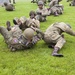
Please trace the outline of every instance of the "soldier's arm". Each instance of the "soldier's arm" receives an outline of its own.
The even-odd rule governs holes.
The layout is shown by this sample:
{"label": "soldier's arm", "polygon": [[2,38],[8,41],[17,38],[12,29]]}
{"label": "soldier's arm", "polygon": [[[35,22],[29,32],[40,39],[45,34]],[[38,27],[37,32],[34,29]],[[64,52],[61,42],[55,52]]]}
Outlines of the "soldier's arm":
{"label": "soldier's arm", "polygon": [[40,29],[36,28],[35,29],[32,25],[31,28],[38,33],[41,34],[42,40],[44,38],[44,34]]}

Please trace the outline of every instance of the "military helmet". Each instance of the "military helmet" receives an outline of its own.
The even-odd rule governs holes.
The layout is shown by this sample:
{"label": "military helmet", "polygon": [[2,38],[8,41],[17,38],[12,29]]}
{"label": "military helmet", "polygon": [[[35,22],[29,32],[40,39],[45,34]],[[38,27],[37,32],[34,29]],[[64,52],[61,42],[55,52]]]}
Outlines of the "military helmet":
{"label": "military helmet", "polygon": [[38,5],[44,5],[43,1],[38,1]]}
{"label": "military helmet", "polygon": [[21,16],[19,20],[23,23],[28,19],[24,16],[22,16],[22,18]]}
{"label": "military helmet", "polygon": [[36,15],[35,11],[31,10],[33,11],[30,11],[29,15],[30,17],[33,13],[36,17]]}
{"label": "military helmet", "polygon": [[34,30],[30,28],[28,28],[24,30],[23,35],[26,39],[32,39],[34,35]]}
{"label": "military helmet", "polygon": [[15,24],[18,24],[19,18],[15,17],[13,20],[14,25]]}
{"label": "military helmet", "polygon": [[4,5],[7,6],[9,4],[6,2],[4,2]]}

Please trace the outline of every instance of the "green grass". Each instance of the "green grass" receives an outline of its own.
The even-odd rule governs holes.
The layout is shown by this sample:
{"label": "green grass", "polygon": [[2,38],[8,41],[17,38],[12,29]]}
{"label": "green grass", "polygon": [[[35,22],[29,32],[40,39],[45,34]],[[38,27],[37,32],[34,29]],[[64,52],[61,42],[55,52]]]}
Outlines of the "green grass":
{"label": "green grass", "polygon": [[[65,34],[66,44],[64,46],[60,51],[64,56],[65,57],[61,58],[51,56],[52,50],[52,49],[47,46],[44,41],[39,41],[33,48],[25,50],[22,51],[22,50],[15,52],[10,52],[10,51],[7,46],[4,42],[3,38],[0,34],[0,75],[75,75],[75,37],[73,37],[69,35]],[[24,16],[29,17],[29,11],[32,10],[36,10],[37,6],[36,4],[30,3],[30,0],[17,0],[16,4],[15,5],[16,10],[12,12],[9,12],[5,11],[3,7],[0,7],[0,26],[4,26],[6,27],[5,23],[6,23],[7,20],[9,20],[13,26],[12,19],[15,17],[19,17]],[[41,30],[44,31],[45,31],[48,26],[55,22],[62,22],[69,23],[72,27],[73,30],[75,30],[75,7],[71,7],[69,6],[69,2],[66,2],[66,0],[64,0],[60,3],[64,5],[64,11],[63,15],[57,16],[59,17],[49,16],[47,18],[47,22],[41,23]]]}

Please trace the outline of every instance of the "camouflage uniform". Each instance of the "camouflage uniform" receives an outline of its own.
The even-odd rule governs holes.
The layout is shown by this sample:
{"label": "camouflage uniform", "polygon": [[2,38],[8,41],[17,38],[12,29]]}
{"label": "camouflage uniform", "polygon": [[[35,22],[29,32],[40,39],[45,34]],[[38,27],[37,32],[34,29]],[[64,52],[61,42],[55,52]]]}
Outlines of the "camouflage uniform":
{"label": "camouflage uniform", "polygon": [[9,32],[6,28],[5,28],[1,26],[0,28],[0,32],[4,38],[5,41],[8,46],[11,50],[11,51],[20,50],[28,48],[31,48],[38,40],[37,36],[36,35],[34,36],[33,37],[31,42],[28,42],[27,38],[25,36],[23,32],[22,34],[22,30],[18,27],[20,26],[16,25],[13,27],[12,28]]}
{"label": "camouflage uniform", "polygon": [[44,6],[42,1],[40,1],[39,0],[38,5],[42,5],[42,9],[38,8],[37,7],[36,14],[36,19],[40,21],[41,22],[42,22],[46,21],[46,17],[50,14],[47,8],[45,7]]}
{"label": "camouflage uniform", "polygon": [[74,36],[75,36],[75,32],[71,29],[70,25],[67,24],[63,22],[57,22],[49,26],[45,32],[46,33],[42,33],[39,29],[38,31],[37,29],[35,30],[42,34],[44,42],[45,41],[48,45],[49,43],[49,47],[53,47],[54,49],[53,53],[51,54],[54,56],[59,56],[60,57],[64,55],[56,53],[62,48],[66,41],[65,40],[63,36],[62,35],[63,32],[67,32],[66,33],[71,35]]}
{"label": "camouflage uniform", "polygon": [[58,15],[63,13],[63,5],[58,3],[62,0],[52,0],[49,4],[50,9],[51,13],[52,14],[57,16],[56,13],[58,14]]}
{"label": "camouflage uniform", "polygon": [[53,0],[49,3],[49,7],[51,7],[57,4],[59,4],[58,0]]}
{"label": "camouflage uniform", "polygon": [[29,15],[30,19],[29,17],[26,22],[26,26],[29,28],[32,26],[38,28],[40,28],[40,23],[36,18],[35,19],[36,15],[35,11],[30,11]]}
{"label": "camouflage uniform", "polygon": [[75,0],[72,0],[70,4],[68,5],[72,6],[75,6]]}
{"label": "camouflage uniform", "polygon": [[5,10],[10,11],[16,10],[15,9],[15,8],[13,4],[4,3],[5,9]]}
{"label": "camouflage uniform", "polygon": [[32,26],[38,28],[40,28],[40,22],[38,20],[29,18],[28,20],[27,18],[26,25],[28,28]]}

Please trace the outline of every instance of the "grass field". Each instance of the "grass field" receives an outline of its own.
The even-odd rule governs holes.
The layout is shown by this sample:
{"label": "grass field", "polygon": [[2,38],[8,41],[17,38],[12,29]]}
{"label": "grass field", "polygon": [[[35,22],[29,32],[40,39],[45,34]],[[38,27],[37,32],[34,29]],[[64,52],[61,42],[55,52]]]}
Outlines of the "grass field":
{"label": "grass field", "polygon": [[[22,50],[14,52],[10,52],[10,51],[7,46],[4,42],[3,38],[0,34],[0,75],[75,75],[75,37],[71,36],[67,34],[65,34],[66,43],[62,49],[60,51],[64,56],[65,57],[61,58],[51,56],[52,50],[53,49],[49,48],[48,47],[42,40],[37,43],[32,49]],[[13,24],[12,20],[15,16],[16,17],[26,16],[28,19],[29,15],[29,11],[32,10],[36,10],[37,6],[36,4],[30,3],[30,0],[17,0],[16,4],[15,5],[16,10],[12,12],[9,12],[5,11],[3,7],[0,7],[0,26],[4,26],[6,27],[5,23],[6,23],[7,20],[9,20],[13,26]],[[62,15],[55,17],[52,15],[53,16],[48,16],[47,18],[47,22],[41,23],[41,30],[44,31],[45,31],[47,27],[51,24],[55,22],[62,22],[62,21],[66,23],[69,23],[72,27],[73,30],[75,30],[75,7],[71,7],[69,6],[69,2],[66,2],[66,0],[64,0],[60,3],[64,5],[64,11],[63,15]]]}

